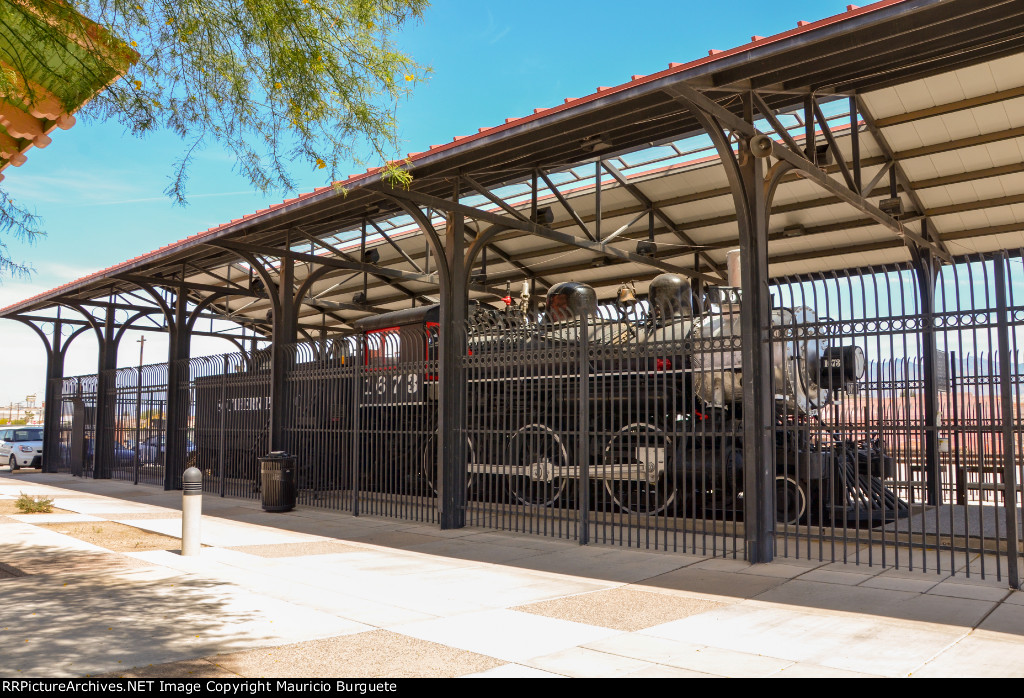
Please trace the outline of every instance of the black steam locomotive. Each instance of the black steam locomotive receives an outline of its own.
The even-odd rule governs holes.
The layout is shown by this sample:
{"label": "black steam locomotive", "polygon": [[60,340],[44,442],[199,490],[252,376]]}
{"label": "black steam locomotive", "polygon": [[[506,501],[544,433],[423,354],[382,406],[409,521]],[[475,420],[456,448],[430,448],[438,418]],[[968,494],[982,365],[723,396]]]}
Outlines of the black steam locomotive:
{"label": "black steam locomotive", "polygon": [[[466,469],[471,495],[537,508],[576,504],[587,488],[590,506],[637,515],[739,517],[743,509],[743,411],[741,381],[739,291],[720,287],[698,297],[684,278],[664,273],[651,282],[646,307],[599,306],[593,288],[573,281],[552,286],[540,316],[506,297],[504,310],[476,305],[466,323]],[[356,322],[357,335],[318,363],[318,380],[292,392],[296,432],[307,434],[293,445],[312,486],[365,488],[413,494],[436,491],[439,308],[432,306],[378,315]],[[906,514],[906,505],[882,484],[893,476],[894,464],[880,443],[835,435],[816,421],[819,411],[863,378],[864,352],[857,346],[833,346],[807,329],[816,321],[811,308],[773,310],[772,326],[784,330],[771,347],[776,419],[774,460],[777,516],[780,522],[887,522]],[[249,477],[258,446],[250,437],[269,411],[263,394],[253,394],[251,377],[246,396],[235,395],[222,378],[196,381],[197,421],[236,421],[225,458],[235,475]],[[208,453],[225,445],[211,443],[197,430],[197,453]],[[324,433],[340,430],[359,441],[323,438]],[[354,450],[373,468],[351,463]]]}

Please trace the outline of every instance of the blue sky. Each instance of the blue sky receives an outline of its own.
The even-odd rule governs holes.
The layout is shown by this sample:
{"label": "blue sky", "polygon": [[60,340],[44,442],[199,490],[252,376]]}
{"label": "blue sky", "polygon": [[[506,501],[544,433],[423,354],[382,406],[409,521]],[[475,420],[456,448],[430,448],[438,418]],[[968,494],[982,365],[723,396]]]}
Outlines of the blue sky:
{"label": "blue sky", "polygon": [[[513,3],[437,0],[420,23],[404,31],[400,43],[417,61],[432,68],[432,74],[400,108],[401,154],[418,151],[493,124],[596,91],[597,86],[623,84],[634,74],[647,74],[707,55],[708,49],[727,49],[750,41],[752,35],[766,36],[796,27],[797,20],[813,21],[846,11],[840,1],[782,0],[773,3],[727,0],[711,3],[686,0],[625,3],[602,0],[586,2],[523,0]],[[166,132],[140,140],[125,134],[118,124],[81,120],[72,130],[55,132],[49,148],[29,151],[26,165],[7,169],[0,188],[42,216],[49,235],[31,247],[9,241],[12,258],[31,263],[37,271],[30,280],[4,279],[0,291],[0,308],[279,201],[296,192],[255,193],[245,180],[234,174],[231,156],[213,149],[201,153],[192,165],[188,207],[175,206],[163,193],[183,143]],[[40,341],[14,321],[0,321],[0,350],[5,378],[0,384],[0,404],[23,400],[28,393],[42,394],[45,362]],[[69,353],[66,375],[94,372],[97,352],[92,338],[79,338]],[[326,184],[321,173],[298,163],[295,174],[302,192]],[[164,359],[167,345],[157,333],[147,333],[146,364]],[[121,344],[120,364],[131,365],[138,361],[138,335],[129,333]],[[193,355],[231,350],[225,344],[195,341]]]}

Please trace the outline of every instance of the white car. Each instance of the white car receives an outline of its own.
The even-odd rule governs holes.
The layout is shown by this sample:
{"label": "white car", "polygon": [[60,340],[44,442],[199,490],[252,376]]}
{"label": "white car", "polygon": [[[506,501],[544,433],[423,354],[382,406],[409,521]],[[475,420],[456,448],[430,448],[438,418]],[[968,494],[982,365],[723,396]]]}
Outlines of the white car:
{"label": "white car", "polygon": [[8,464],[12,473],[19,468],[30,467],[37,468],[41,467],[43,440],[43,427],[0,427],[0,464]]}

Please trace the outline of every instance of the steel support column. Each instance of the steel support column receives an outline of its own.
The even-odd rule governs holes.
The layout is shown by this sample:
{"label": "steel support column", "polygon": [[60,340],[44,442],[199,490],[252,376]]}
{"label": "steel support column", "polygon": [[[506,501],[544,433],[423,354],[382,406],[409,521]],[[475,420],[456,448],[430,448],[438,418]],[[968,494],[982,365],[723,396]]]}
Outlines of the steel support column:
{"label": "steel support column", "polygon": [[1014,403],[1017,397],[1014,393],[1013,379],[1017,369],[1010,343],[1010,315],[1008,309],[1007,258],[1005,252],[999,252],[993,260],[998,325],[997,332],[1002,449],[1003,453],[1002,483],[1006,538],[1007,567],[1009,586],[1013,589],[1022,589],[1019,566],[1020,548],[1017,483],[1016,441],[1014,413]]}
{"label": "steel support column", "polygon": [[[441,529],[464,528],[466,521],[466,438],[465,431],[466,409],[466,386],[465,379],[467,286],[465,268],[465,227],[462,212],[454,209],[447,218],[444,253],[448,269],[448,283],[442,283],[440,291],[440,348],[438,417],[440,486],[438,500]],[[456,180],[451,199],[457,204],[459,199],[459,186]]]}
{"label": "steel support column", "polygon": [[285,377],[293,356],[286,347],[296,342],[298,337],[297,316],[297,308],[294,285],[294,260],[289,256],[282,256],[280,260],[279,275],[277,286],[278,302],[274,304],[273,317],[273,329],[270,401],[270,440],[269,447],[271,451],[284,450],[284,420],[286,402]]}
{"label": "steel support column", "polygon": [[[921,306],[920,310],[923,320],[921,335],[921,345],[923,364],[923,386],[925,429],[923,438],[924,472],[926,487],[926,501],[928,505],[942,504],[941,481],[941,469],[939,461],[939,432],[940,420],[939,413],[938,354],[934,322],[935,304],[935,290],[938,273],[938,261],[928,248],[912,248],[913,265],[918,286]],[[927,231],[927,221],[922,221],[923,230]]]}
{"label": "steel support column", "polygon": [[62,380],[64,376],[64,365],[67,343],[61,346],[63,326],[59,318],[54,322],[52,338],[47,349],[46,382],[44,396],[44,428],[42,470],[47,473],[57,473],[60,461],[60,429],[62,414]]}
{"label": "steel support column", "polygon": [[[743,379],[743,450],[745,543],[747,560],[752,563],[771,562],[774,554],[775,517],[774,454],[770,332],[771,318],[768,287],[767,210],[764,186],[763,160],[752,155],[743,142],[740,155],[740,171],[746,215],[740,218],[739,235],[742,265],[741,277],[742,289],[741,322]],[[754,108],[752,94],[744,96],[744,116],[747,122],[752,122]]]}
{"label": "steel support column", "polygon": [[179,287],[174,294],[173,321],[169,323],[167,410],[165,426],[164,490],[176,490],[182,487],[181,480],[187,456],[186,437],[190,399],[188,365],[190,354],[191,327],[188,321],[187,298],[183,287]]}
{"label": "steel support column", "polygon": [[117,350],[120,338],[116,330],[114,308],[108,307],[105,314],[98,354],[96,409],[95,431],[93,435],[93,478],[98,479],[110,478],[114,452],[113,448],[115,427]]}

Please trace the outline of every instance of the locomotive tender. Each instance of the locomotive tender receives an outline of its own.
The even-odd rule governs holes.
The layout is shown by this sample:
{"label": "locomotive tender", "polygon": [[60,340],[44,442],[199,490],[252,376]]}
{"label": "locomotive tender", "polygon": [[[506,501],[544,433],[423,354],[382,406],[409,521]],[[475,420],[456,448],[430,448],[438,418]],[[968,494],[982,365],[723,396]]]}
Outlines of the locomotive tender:
{"label": "locomotive tender", "polygon": [[[554,285],[547,294],[545,313],[538,318],[505,298],[505,311],[477,305],[467,323],[466,377],[467,381],[466,468],[471,494],[539,508],[576,502],[585,481],[590,483],[592,506],[637,515],[739,517],[743,510],[743,422],[738,289],[717,288],[698,298],[684,278],[665,273],[651,281],[646,313],[609,319],[590,286],[572,281]],[[817,423],[818,412],[863,377],[864,352],[857,346],[834,346],[808,329],[816,319],[810,308],[774,309],[772,326],[786,330],[771,348],[776,414],[776,516],[781,523],[861,521],[877,525],[906,514],[906,505],[883,486],[883,478],[892,477],[894,465],[879,443],[837,437]],[[369,317],[355,323],[361,349],[336,358],[341,369],[292,396],[292,403],[316,401],[321,409],[306,412],[306,432],[333,428],[358,394],[360,454],[385,468],[361,468],[359,487],[412,493],[436,491],[436,467],[438,306],[428,306]],[[302,468],[346,470],[347,454],[329,453],[313,439],[295,447]],[[197,383],[197,414],[219,415],[224,387]],[[228,462],[250,462],[254,449],[241,442]],[[346,486],[350,478],[321,476],[311,479],[321,486]],[[259,422],[262,402],[250,399],[248,422]]]}

